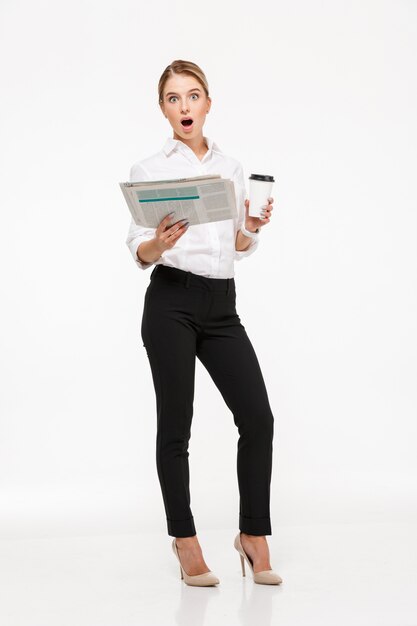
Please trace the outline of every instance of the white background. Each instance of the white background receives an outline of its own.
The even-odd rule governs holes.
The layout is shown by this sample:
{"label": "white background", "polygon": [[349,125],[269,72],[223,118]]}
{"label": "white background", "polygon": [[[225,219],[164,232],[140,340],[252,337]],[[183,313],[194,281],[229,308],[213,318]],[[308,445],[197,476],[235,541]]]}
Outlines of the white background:
{"label": "white background", "polygon": [[[416,395],[416,215],[417,5],[415,1],[229,2],[194,3],[82,2],[29,2],[2,0],[0,36],[1,82],[1,348],[0,537],[111,532],[167,532],[155,461],[156,412],[151,373],[140,335],[143,296],[151,274],[137,269],[125,244],[130,217],[118,183],[127,180],[132,163],[159,150],[173,131],[157,105],[157,79],[173,59],[193,60],[206,72],[213,104],[203,132],[242,163],[246,175],[260,171],[276,175],[272,221],[262,229],[259,251],[236,264],[237,308],[261,363],[275,419],[271,512],[273,527],[303,523],[410,522],[417,518]],[[195,410],[190,444],[191,504],[198,530],[238,528],[237,433],[232,416],[203,366],[197,361]]]}

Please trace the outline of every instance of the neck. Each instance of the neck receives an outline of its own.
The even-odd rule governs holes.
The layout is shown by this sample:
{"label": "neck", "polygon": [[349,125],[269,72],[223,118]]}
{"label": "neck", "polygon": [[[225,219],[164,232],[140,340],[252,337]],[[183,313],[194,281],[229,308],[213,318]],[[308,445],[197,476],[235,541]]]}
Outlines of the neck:
{"label": "neck", "polygon": [[197,137],[191,138],[184,138],[180,136],[174,131],[173,139],[179,140],[185,144],[199,157],[203,155],[208,151],[208,147],[203,137],[202,131]]}

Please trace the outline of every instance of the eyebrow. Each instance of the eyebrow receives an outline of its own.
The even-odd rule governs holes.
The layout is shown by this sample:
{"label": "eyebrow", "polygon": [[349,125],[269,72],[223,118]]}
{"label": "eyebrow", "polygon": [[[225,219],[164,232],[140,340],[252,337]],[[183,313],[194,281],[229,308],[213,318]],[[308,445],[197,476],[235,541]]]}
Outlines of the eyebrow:
{"label": "eyebrow", "polygon": [[[202,91],[198,88],[193,88],[195,89],[191,89],[187,92],[189,93],[195,91]],[[170,93],[165,94],[166,96],[175,95],[179,95],[179,94],[172,92],[168,92]]]}

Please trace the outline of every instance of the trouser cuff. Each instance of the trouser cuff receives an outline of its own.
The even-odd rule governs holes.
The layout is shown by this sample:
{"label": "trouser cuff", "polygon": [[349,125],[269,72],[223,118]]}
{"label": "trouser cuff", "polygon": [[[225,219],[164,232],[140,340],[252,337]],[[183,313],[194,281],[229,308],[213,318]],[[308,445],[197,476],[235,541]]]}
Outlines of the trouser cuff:
{"label": "trouser cuff", "polygon": [[196,531],[193,517],[183,520],[171,520],[167,518],[167,526],[169,535],[175,537],[187,537],[196,535]]}
{"label": "trouser cuff", "polygon": [[239,516],[239,527],[240,531],[249,534],[261,536],[266,535],[272,535],[272,533],[270,517],[262,518],[252,518],[244,517],[241,513]]}

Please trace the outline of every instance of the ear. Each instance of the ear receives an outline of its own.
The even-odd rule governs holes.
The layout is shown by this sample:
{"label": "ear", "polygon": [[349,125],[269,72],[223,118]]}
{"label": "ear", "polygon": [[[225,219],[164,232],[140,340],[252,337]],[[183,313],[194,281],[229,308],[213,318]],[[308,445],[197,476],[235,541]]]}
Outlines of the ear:
{"label": "ear", "polygon": [[209,112],[211,107],[212,101],[210,96],[208,96],[207,99],[208,102],[207,113]]}
{"label": "ear", "polygon": [[164,107],[163,103],[159,103],[160,108],[164,116],[167,117],[165,113]]}

